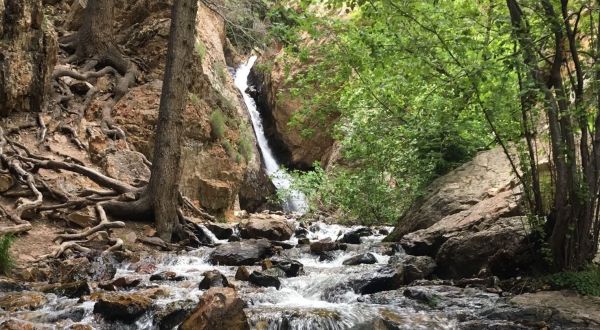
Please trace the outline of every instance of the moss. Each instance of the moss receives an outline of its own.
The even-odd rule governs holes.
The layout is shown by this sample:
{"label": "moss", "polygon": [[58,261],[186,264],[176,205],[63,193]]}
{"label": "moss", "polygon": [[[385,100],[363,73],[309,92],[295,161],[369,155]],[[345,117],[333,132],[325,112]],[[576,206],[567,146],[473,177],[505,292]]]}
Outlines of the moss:
{"label": "moss", "polygon": [[10,253],[10,248],[14,240],[14,236],[10,235],[4,235],[0,237],[0,273],[4,275],[8,274],[14,265],[14,261]]}

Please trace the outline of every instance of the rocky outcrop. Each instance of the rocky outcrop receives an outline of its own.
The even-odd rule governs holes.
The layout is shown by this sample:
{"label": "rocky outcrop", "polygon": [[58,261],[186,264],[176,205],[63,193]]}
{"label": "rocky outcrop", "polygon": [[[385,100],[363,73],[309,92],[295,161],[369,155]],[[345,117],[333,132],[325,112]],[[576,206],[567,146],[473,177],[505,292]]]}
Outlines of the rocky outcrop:
{"label": "rocky outcrop", "polygon": [[49,21],[44,18],[44,12],[42,0],[11,0],[0,3],[0,116],[6,116],[12,112],[19,111],[25,111],[40,112],[45,108],[50,90],[50,78],[56,62],[58,47],[56,34]]}
{"label": "rocky outcrop", "polygon": [[181,325],[179,329],[184,330],[203,330],[220,329],[243,330],[249,329],[245,314],[243,310],[246,306],[245,302],[239,298],[235,290],[230,288],[211,288],[202,296],[198,305],[192,313]]}
{"label": "rocky outcrop", "polygon": [[315,161],[320,162],[323,167],[328,163],[334,141],[330,134],[330,130],[323,127],[332,127],[336,119],[335,117],[322,121],[312,123],[313,134],[303,135],[300,129],[289,125],[290,120],[294,114],[302,108],[302,100],[292,95],[290,90],[291,86],[287,80],[288,74],[293,76],[303,69],[300,65],[293,65],[292,73],[286,70],[285,55],[283,50],[279,50],[276,54],[263,56],[256,65],[250,76],[251,82],[256,89],[254,93],[258,108],[262,115],[266,135],[276,153],[284,164],[296,168],[310,168]]}
{"label": "rocky outcrop", "polygon": [[239,225],[241,238],[265,238],[271,240],[281,241],[290,239],[294,232],[294,229],[284,216],[273,214],[262,213],[258,214],[252,214],[250,218],[242,220]]}
{"label": "rocky outcrop", "polygon": [[532,264],[532,258],[526,237],[528,233],[527,222],[522,216],[522,192],[515,179],[509,162],[500,147],[478,154],[473,160],[435,181],[426,196],[407,212],[387,240],[397,240],[409,254],[433,257],[437,263],[436,273],[443,277],[453,278],[474,276],[480,273],[492,272],[500,276],[512,276],[528,267]]}

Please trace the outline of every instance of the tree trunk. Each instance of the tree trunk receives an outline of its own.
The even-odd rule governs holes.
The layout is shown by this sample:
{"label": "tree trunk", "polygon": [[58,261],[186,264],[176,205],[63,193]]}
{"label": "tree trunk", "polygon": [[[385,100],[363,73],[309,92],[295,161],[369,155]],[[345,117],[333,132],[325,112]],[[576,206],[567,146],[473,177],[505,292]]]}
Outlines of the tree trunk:
{"label": "tree trunk", "polygon": [[166,241],[170,241],[175,226],[178,222],[177,210],[178,202],[179,182],[181,170],[181,148],[183,141],[183,113],[186,105],[188,85],[190,80],[190,67],[192,63],[195,38],[195,22],[197,11],[197,0],[176,0],[173,7],[166,67],[160,103],[158,123],[155,142],[152,172],[146,195],[152,203],[157,230],[161,238]]}
{"label": "tree trunk", "polygon": [[123,57],[115,44],[114,37],[114,0],[89,0],[84,10],[82,25],[77,34],[76,47],[76,55],[81,58],[94,58],[102,65],[108,65],[114,67],[120,74],[124,75],[127,71],[129,67],[129,61]]}

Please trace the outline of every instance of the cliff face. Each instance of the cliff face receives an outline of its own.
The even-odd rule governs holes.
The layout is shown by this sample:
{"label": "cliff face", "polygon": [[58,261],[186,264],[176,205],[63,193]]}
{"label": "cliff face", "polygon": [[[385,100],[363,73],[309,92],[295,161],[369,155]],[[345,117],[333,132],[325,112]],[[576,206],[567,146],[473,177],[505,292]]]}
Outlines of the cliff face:
{"label": "cliff face", "polygon": [[39,112],[43,110],[47,104],[51,73],[56,63],[57,47],[56,35],[50,23],[45,18],[41,0],[1,0],[0,5],[0,116],[6,116],[15,111],[30,111]]}

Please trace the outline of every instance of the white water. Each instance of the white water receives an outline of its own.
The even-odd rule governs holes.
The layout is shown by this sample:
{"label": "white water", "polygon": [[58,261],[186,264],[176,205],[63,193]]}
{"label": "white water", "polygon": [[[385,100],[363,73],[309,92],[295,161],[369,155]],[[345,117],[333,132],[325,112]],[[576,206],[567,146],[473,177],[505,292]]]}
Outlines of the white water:
{"label": "white water", "polygon": [[273,183],[278,190],[288,191],[289,195],[283,206],[285,211],[290,212],[298,212],[303,213],[307,211],[306,197],[299,191],[290,190],[291,182],[291,177],[286,173],[280,169],[281,165],[277,162],[265,136],[263,122],[254,100],[246,91],[248,87],[248,76],[256,60],[256,56],[252,56],[247,62],[239,66],[235,73],[234,79],[235,85],[241,93],[251,118],[252,123],[267,174],[270,176]]}

